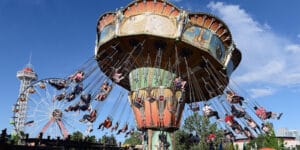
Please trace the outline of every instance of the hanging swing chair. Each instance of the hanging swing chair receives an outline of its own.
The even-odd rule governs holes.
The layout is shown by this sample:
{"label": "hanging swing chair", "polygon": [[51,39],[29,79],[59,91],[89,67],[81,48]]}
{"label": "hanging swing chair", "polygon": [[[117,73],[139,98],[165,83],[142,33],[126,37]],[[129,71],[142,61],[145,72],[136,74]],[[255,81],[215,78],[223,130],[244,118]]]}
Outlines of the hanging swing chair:
{"label": "hanging swing chair", "polygon": [[192,103],[189,105],[191,110],[194,112],[196,112],[200,110],[199,104],[197,103]]}

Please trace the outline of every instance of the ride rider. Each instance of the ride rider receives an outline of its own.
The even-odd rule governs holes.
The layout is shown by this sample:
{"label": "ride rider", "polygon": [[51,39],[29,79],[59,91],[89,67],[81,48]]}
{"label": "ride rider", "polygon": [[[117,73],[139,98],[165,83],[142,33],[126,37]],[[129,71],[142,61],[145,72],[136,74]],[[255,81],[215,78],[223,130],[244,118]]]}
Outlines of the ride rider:
{"label": "ride rider", "polygon": [[103,127],[108,128],[110,128],[112,125],[112,121],[110,117],[109,116],[103,121],[105,122],[103,122],[99,125],[98,129],[102,129],[103,131]]}
{"label": "ride rider", "polygon": [[278,114],[274,112],[270,111],[266,111],[266,109],[262,107],[260,107],[254,106],[255,113],[259,118],[263,120],[270,119],[270,118],[279,120],[283,113],[280,113]]}
{"label": "ride rider", "polygon": [[242,106],[242,104],[243,100],[244,102],[244,98],[238,95],[232,91],[228,91],[230,90],[226,91],[227,96],[226,97],[227,101],[231,104],[235,104],[240,103],[238,104]]}
{"label": "ride rider", "polygon": [[111,90],[112,88],[106,80],[101,86],[100,88],[100,92],[97,94],[96,99],[96,100],[101,101],[103,101],[107,96]]}
{"label": "ride rider", "polygon": [[213,116],[215,116],[217,120],[218,119],[219,121],[220,118],[217,111],[213,111],[213,110],[209,105],[205,104],[204,105],[204,106],[202,110],[203,110],[204,117],[205,116],[209,118]]}

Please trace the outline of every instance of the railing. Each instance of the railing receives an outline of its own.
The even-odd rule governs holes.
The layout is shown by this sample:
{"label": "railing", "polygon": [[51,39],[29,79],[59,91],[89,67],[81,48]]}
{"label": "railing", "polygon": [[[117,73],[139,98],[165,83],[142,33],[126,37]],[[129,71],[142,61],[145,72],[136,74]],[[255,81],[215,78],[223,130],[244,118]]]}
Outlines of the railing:
{"label": "railing", "polygon": [[70,135],[65,139],[60,139],[58,136],[56,139],[52,139],[49,135],[46,140],[42,138],[43,134],[42,134],[37,138],[27,138],[30,136],[26,133],[25,138],[21,139],[21,144],[17,144],[11,137],[11,135],[7,135],[7,133],[6,129],[3,129],[0,138],[0,148],[3,149],[17,149],[15,150],[22,149],[54,149],[58,150],[73,149],[86,149],[91,150],[95,149],[116,150],[120,150],[124,149],[124,148],[114,145],[102,143],[96,143],[90,142],[84,139],[78,141],[74,141],[70,140],[71,136]]}

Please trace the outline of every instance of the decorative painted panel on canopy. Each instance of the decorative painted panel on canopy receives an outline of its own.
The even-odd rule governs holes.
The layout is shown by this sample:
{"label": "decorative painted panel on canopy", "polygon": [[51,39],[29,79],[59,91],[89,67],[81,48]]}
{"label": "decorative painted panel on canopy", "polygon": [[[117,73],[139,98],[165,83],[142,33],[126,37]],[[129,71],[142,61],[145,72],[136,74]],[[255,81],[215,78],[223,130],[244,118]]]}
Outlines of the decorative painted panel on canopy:
{"label": "decorative painted panel on canopy", "polygon": [[224,60],[225,56],[225,48],[223,44],[216,34],[207,29],[195,26],[191,26],[184,31],[182,36],[182,40],[196,47],[200,48],[205,51],[206,51],[216,58],[221,64]]}
{"label": "decorative painted panel on canopy", "polygon": [[128,17],[130,18],[125,18],[123,22],[122,23],[120,30],[120,36],[124,35],[141,34],[147,34],[160,36],[165,37],[169,37],[171,38],[175,36],[177,31],[176,21],[175,19],[171,19],[166,17],[152,14],[141,14],[143,15],[139,15]]}
{"label": "decorative painted panel on canopy", "polygon": [[[153,89],[138,90],[133,92],[129,95],[130,103],[131,101],[133,111],[136,117],[136,122],[138,129],[149,128],[154,129],[158,129],[163,128],[167,130],[176,130],[180,127],[181,115],[183,111],[184,107],[184,103],[179,103],[182,97],[182,92],[178,91],[174,93],[172,90],[165,88],[151,88]],[[135,105],[138,101],[141,105]]]}
{"label": "decorative painted panel on canopy", "polygon": [[[126,7],[116,11],[115,13],[108,13],[100,17],[97,27],[97,38],[96,42],[95,55],[101,69],[107,76],[111,78],[112,71],[111,66],[121,67],[120,72],[126,75],[123,80],[119,82],[121,86],[129,90],[134,90],[151,86],[158,87],[149,77],[141,76],[143,73],[135,72],[139,76],[134,80],[148,80],[146,81],[137,83],[128,77],[129,74],[134,75],[131,71],[139,68],[152,67],[170,71],[170,67],[173,73],[181,77],[186,81],[193,84],[188,90],[201,90],[203,97],[198,96],[196,99],[203,100],[207,100],[215,96],[223,93],[223,89],[227,86],[229,77],[238,65],[241,60],[241,54],[234,44],[232,40],[231,34],[224,22],[215,16],[207,13],[189,13],[182,9],[179,9],[169,2],[164,0],[136,0]],[[156,79],[165,82],[165,78],[160,77],[161,79]],[[223,81],[216,84],[216,79]],[[165,88],[170,84],[164,83]],[[194,77],[195,81],[191,81]],[[214,87],[218,87],[216,91]]]}
{"label": "decorative painted panel on canopy", "polygon": [[134,70],[129,74],[129,76],[131,91],[134,91],[139,89],[143,89],[149,87],[157,87],[155,88],[162,86],[166,88],[171,88],[173,81],[174,77],[175,79],[175,74],[165,70],[157,68],[146,68],[142,67]]}

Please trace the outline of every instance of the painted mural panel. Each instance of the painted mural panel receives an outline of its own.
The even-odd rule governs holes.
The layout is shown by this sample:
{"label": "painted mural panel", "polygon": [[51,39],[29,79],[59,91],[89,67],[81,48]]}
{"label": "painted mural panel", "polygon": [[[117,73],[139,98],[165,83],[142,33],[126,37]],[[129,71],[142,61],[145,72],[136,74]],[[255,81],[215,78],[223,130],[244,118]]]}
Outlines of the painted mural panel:
{"label": "painted mural panel", "polygon": [[114,24],[110,24],[110,25],[105,26],[101,32],[100,35],[100,39],[99,43],[101,44],[106,42],[114,37],[115,33],[115,26]]}
{"label": "painted mural panel", "polygon": [[189,28],[183,33],[182,40],[187,42],[195,46],[204,50],[209,50],[207,51],[211,53],[212,57],[213,55],[217,60],[222,61],[223,61],[224,57],[224,53],[225,49],[223,44],[217,35],[216,35],[209,30],[207,29],[195,26],[193,26]]}
{"label": "painted mural panel", "polygon": [[144,15],[139,15],[130,17],[126,19],[125,20],[122,24],[120,30],[121,35],[138,34],[151,34],[166,37],[172,37],[175,35],[177,28],[175,22],[170,19],[169,18],[157,15],[149,14],[142,14]]}
{"label": "painted mural panel", "polygon": [[211,52],[212,55],[220,61],[220,62],[224,60],[225,48],[222,42],[217,35],[213,35],[211,38],[209,48]]}
{"label": "painted mural panel", "polygon": [[131,90],[135,90],[145,88],[149,86],[154,87],[158,87],[162,86],[167,87],[171,87],[173,82],[172,83],[172,79],[176,76],[175,75],[165,70],[156,68],[140,68],[135,70],[134,70],[129,74],[129,78],[130,82]]}
{"label": "painted mural panel", "polygon": [[173,23],[171,19],[162,16],[156,15],[149,15],[147,18],[147,23],[145,27],[145,31],[152,34],[158,34],[162,36],[173,37],[175,34],[177,30],[177,26],[176,28],[175,23]]}
{"label": "painted mural panel", "polygon": [[189,28],[184,32],[183,36],[183,40],[197,47],[202,48],[200,47],[208,48],[209,46],[210,40],[212,35],[210,31],[209,30],[194,26]]}

